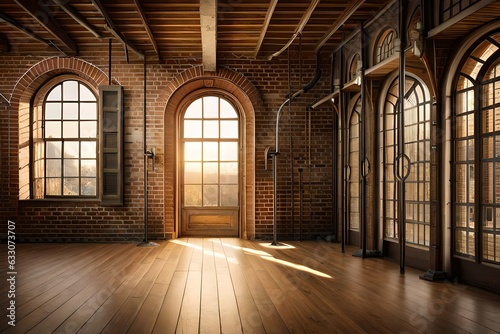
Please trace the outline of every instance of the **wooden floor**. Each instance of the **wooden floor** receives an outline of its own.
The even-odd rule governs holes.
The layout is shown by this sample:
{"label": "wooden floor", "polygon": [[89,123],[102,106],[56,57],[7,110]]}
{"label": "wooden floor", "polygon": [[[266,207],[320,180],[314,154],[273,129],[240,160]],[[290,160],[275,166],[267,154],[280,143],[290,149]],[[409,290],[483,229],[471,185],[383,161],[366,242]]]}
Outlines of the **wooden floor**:
{"label": "wooden floor", "polygon": [[[267,243],[228,238],[191,238],[161,242],[159,247],[139,247],[135,244],[18,244],[16,251],[17,270],[16,295],[16,327],[9,327],[6,322],[7,286],[2,282],[0,294],[1,311],[0,332],[15,333],[283,333],[500,333],[500,295],[473,287],[449,282],[438,283],[419,280],[421,272],[408,268],[404,276],[400,275],[398,264],[379,258],[362,259],[351,255],[355,249],[348,248],[345,254],[341,253],[339,244],[320,242],[290,242],[288,247],[274,248]],[[3,273],[8,272],[3,259],[0,267]]]}

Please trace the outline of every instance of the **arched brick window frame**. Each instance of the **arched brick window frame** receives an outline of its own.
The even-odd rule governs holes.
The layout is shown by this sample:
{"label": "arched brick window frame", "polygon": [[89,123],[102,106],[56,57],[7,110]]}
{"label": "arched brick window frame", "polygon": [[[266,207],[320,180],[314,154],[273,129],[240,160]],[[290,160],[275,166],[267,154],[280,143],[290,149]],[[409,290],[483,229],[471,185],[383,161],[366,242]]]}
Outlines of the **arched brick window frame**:
{"label": "arched brick window frame", "polygon": [[242,199],[240,237],[246,239],[253,239],[255,235],[255,113],[264,107],[259,93],[255,87],[244,75],[228,69],[219,67],[216,72],[205,73],[202,66],[191,68],[181,73],[169,83],[161,96],[165,101],[166,107],[164,117],[164,188],[165,230],[175,238],[178,234],[178,218],[179,210],[177,182],[178,178],[178,170],[177,165],[178,161],[177,144],[179,133],[178,125],[179,109],[181,103],[186,96],[199,89],[211,88],[227,92],[235,97],[241,105],[241,121],[243,125],[243,146],[245,151],[243,155],[243,185],[244,193]]}

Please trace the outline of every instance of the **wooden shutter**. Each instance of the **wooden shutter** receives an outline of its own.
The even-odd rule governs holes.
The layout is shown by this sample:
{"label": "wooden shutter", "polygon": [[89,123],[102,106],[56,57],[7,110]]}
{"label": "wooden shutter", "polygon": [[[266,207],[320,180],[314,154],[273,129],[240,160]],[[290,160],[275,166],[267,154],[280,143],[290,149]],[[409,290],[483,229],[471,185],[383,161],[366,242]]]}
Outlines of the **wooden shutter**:
{"label": "wooden shutter", "polygon": [[100,197],[102,205],[123,205],[123,101],[123,90],[122,86],[112,85],[99,86],[99,109],[100,115],[99,119],[100,173]]}

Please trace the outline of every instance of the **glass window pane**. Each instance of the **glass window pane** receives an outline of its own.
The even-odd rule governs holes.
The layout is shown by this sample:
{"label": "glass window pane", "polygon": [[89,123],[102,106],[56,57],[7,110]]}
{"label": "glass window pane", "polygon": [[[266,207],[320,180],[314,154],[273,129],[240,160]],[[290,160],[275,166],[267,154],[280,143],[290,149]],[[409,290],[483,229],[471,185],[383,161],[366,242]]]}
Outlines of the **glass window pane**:
{"label": "glass window pane", "polygon": [[206,138],[219,138],[219,121],[210,121],[205,120],[203,123],[204,128],[203,129],[203,137]]}
{"label": "glass window pane", "polygon": [[234,207],[238,206],[238,186],[236,185],[221,185],[221,206],[229,206]]}
{"label": "glass window pane", "polygon": [[203,206],[206,207],[218,206],[219,205],[218,196],[218,185],[204,185],[203,188]]}
{"label": "glass window pane", "polygon": [[[81,160],[80,164],[81,166],[80,174],[81,176],[85,176],[96,177],[97,173],[96,164],[96,160]],[[83,186],[83,182],[82,180],[82,184]]]}
{"label": "glass window pane", "polygon": [[220,99],[220,118],[238,118],[238,116],[232,105],[227,101],[223,99]]}
{"label": "glass window pane", "polygon": [[200,142],[185,142],[184,151],[184,160],[187,161],[202,161],[202,143]]}
{"label": "glass window pane", "polygon": [[220,165],[220,183],[223,184],[238,184],[238,163],[236,162],[221,162]]}
{"label": "glass window pane", "polygon": [[78,82],[76,81],[65,81],[63,84],[63,100],[66,101],[78,101],[78,93],[79,91],[78,86]]}
{"label": "glass window pane", "polygon": [[78,158],[80,157],[79,152],[79,142],[77,141],[72,142],[70,141],[66,141],[64,144],[64,158]]}
{"label": "glass window pane", "polygon": [[229,121],[222,120],[220,123],[220,138],[238,139],[238,122],[237,120],[233,120]]}
{"label": "glass window pane", "polygon": [[97,104],[95,103],[81,103],[80,106],[80,119],[85,120],[97,120]]}
{"label": "glass window pane", "polygon": [[63,119],[66,120],[78,120],[78,108],[79,104],[77,103],[70,103],[66,102],[64,103],[63,104]]}
{"label": "glass window pane", "polygon": [[185,185],[184,188],[185,189],[184,194],[184,205],[187,207],[200,207],[202,204],[202,188],[201,184],[199,185]]}
{"label": "glass window pane", "polygon": [[61,194],[61,178],[47,178],[46,181],[46,194],[50,196],[60,196]]}
{"label": "glass window pane", "polygon": [[95,121],[81,121],[80,124],[80,138],[96,138],[97,136],[97,122]]}
{"label": "glass window pane", "polygon": [[64,178],[63,195],[72,196],[78,196],[79,194],[79,179],[77,178]]}
{"label": "glass window pane", "polygon": [[77,121],[64,121],[63,124],[63,137],[66,138],[78,138],[79,134],[79,122]]}
{"label": "glass window pane", "polygon": [[219,182],[218,171],[219,164],[216,162],[205,162],[203,165],[203,184],[216,184]]}
{"label": "glass window pane", "polygon": [[58,141],[48,141],[50,142],[46,142],[46,154],[47,152],[46,158],[61,158],[62,156],[62,142]]}
{"label": "glass window pane", "polygon": [[61,138],[61,122],[59,121],[46,121],[45,124],[45,138]]}
{"label": "glass window pane", "polygon": [[61,165],[61,160],[59,159],[47,159],[46,162],[46,176],[51,177],[60,177],[62,176]]}
{"label": "glass window pane", "polygon": [[184,138],[202,138],[202,121],[198,120],[184,120]]}
{"label": "glass window pane", "polygon": [[191,103],[189,107],[187,109],[184,116],[185,119],[196,118],[200,119],[201,117],[202,119],[202,99],[198,99]]}
{"label": "glass window pane", "polygon": [[96,149],[96,142],[92,141],[93,142],[84,141],[82,142],[81,143],[81,158],[96,158],[97,153],[96,155],[97,150]]}
{"label": "glass window pane", "polygon": [[218,143],[216,142],[204,142],[203,145],[203,160],[206,161],[218,161],[219,159],[218,148]]}
{"label": "glass window pane", "polygon": [[57,85],[52,89],[48,95],[46,100],[49,101],[61,101],[61,85]]}
{"label": "glass window pane", "polygon": [[85,85],[81,84],[79,85],[80,91],[80,100],[83,101],[96,101],[96,97],[94,95]]}
{"label": "glass window pane", "polygon": [[46,103],[45,106],[45,119],[48,120],[60,120],[61,118],[61,103],[59,102],[53,102],[51,103]]}
{"label": "glass window pane", "polygon": [[206,118],[218,118],[219,116],[219,108],[218,103],[219,99],[218,97],[210,96],[206,96],[208,97],[203,97],[203,117]]}
{"label": "glass window pane", "polygon": [[221,142],[220,145],[221,156],[220,159],[222,161],[238,161],[238,143],[236,142]]}
{"label": "glass window pane", "polygon": [[202,164],[199,162],[185,162],[184,165],[184,183],[187,184],[201,184],[202,182]]}
{"label": "glass window pane", "polygon": [[96,178],[82,178],[81,181],[81,195],[86,196],[96,196],[97,194],[97,182]]}
{"label": "glass window pane", "polygon": [[78,177],[79,175],[79,160],[77,159],[64,159],[64,176],[69,177]]}

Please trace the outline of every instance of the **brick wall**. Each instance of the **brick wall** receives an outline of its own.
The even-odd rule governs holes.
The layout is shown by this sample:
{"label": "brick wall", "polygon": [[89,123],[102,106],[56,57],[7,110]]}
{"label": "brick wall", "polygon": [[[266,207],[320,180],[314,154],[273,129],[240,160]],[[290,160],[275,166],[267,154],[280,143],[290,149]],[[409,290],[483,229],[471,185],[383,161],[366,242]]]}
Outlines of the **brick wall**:
{"label": "brick wall", "polygon": [[[108,65],[107,52],[100,54],[82,52],[79,58],[0,57],[0,113],[0,173],[0,219],[5,222],[8,218],[16,222],[16,232],[19,240],[34,241],[114,241],[141,240],[143,236],[143,88],[143,63],[133,59],[128,63],[120,52],[113,53],[112,74],[113,82],[124,86],[125,104],[125,205],[120,207],[104,207],[97,201],[72,201],[18,200],[19,176],[18,148],[19,142],[18,119],[19,106],[51,76],[64,73],[76,74],[95,84],[107,84]],[[325,57],[322,61],[323,76],[316,86],[291,104],[290,113],[288,104],[281,114],[278,192],[278,230],[280,238],[297,239],[300,231],[304,239],[332,234],[332,146],[333,110],[325,105],[311,112],[310,119],[307,115],[307,105],[329,93],[330,58]],[[314,55],[304,55],[300,59],[294,51],[290,61],[291,72],[289,77],[289,64],[286,56],[272,60],[218,60],[218,67],[226,69],[224,79],[240,89],[248,94],[250,104],[254,106],[255,131],[253,159],[254,183],[247,188],[255,195],[248,204],[247,216],[255,216],[254,228],[247,228],[250,238],[268,238],[272,236],[273,201],[272,172],[264,169],[264,152],[267,146],[274,147],[275,133],[275,114],[289,92],[289,80],[292,94],[313,78],[316,62]],[[167,103],[171,103],[169,89],[181,90],[196,75],[204,75],[191,70],[200,66],[183,60],[163,64],[147,65],[147,147],[155,147],[157,155],[155,171],[149,173],[149,238],[162,238],[165,233],[175,231],[176,210],[175,143],[173,118],[166,117]],[[300,214],[299,167],[303,169],[302,226],[299,230]],[[5,233],[5,223],[0,233]]]}

